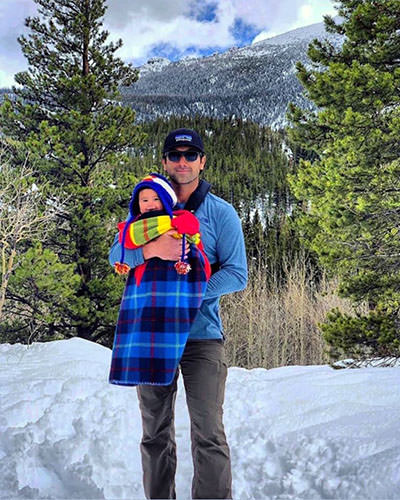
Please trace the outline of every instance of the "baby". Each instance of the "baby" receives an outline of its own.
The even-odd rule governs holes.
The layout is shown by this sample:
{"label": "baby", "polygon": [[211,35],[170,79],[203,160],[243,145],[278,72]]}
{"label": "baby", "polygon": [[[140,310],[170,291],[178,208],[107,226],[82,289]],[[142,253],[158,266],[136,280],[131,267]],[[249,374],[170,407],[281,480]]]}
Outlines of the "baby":
{"label": "baby", "polygon": [[[127,274],[131,268],[124,262],[125,248],[132,249],[139,248],[151,240],[172,229],[176,229],[176,237],[182,237],[182,253],[181,260],[174,265],[177,273],[184,274],[190,270],[190,264],[186,261],[185,252],[186,239],[191,243],[196,244],[204,259],[205,270],[209,277],[211,270],[208,260],[204,252],[199,233],[199,221],[193,214],[185,210],[172,211],[177,201],[176,195],[166,178],[158,174],[153,173],[141,180],[134,189],[130,205],[130,216],[127,221],[118,224],[119,234],[119,242],[121,246],[121,261],[115,263],[115,271],[120,274]],[[139,265],[135,271],[135,275],[138,280],[144,270]]]}
{"label": "baby", "polygon": [[[178,199],[167,179],[158,174],[151,174],[135,185],[130,204],[130,214],[127,221],[118,224],[121,249],[121,260],[115,265],[117,273],[128,274],[126,286],[122,299],[115,333],[109,382],[114,384],[131,386],[140,384],[168,385],[172,382],[186,343],[189,331],[202,301],[210,274],[210,265],[202,247],[199,232],[199,222],[193,214],[184,210],[172,211]],[[124,261],[125,249],[136,249],[171,229],[175,229],[177,237],[183,238],[181,260],[176,263],[154,257],[132,270]],[[186,238],[190,246],[190,253],[185,256],[185,242]]]}

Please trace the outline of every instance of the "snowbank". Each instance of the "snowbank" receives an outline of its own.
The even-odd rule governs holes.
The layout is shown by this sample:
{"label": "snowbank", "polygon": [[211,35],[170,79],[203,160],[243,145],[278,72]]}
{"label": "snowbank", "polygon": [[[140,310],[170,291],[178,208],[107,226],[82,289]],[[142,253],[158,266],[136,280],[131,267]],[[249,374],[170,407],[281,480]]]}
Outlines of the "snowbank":
{"label": "snowbank", "polygon": [[[278,368],[273,370],[230,368],[228,378],[225,409],[226,430],[231,448],[234,482],[234,497],[241,500],[260,499],[398,499],[400,490],[400,368],[367,368],[356,370],[334,370],[327,366]],[[79,338],[29,346],[0,344],[0,498],[75,499],[143,499],[139,448],[141,425],[135,389],[108,385],[107,380],[111,350]],[[176,432],[178,448],[177,499],[190,498],[191,466],[188,418],[184,401],[184,392],[180,384],[176,414]]]}

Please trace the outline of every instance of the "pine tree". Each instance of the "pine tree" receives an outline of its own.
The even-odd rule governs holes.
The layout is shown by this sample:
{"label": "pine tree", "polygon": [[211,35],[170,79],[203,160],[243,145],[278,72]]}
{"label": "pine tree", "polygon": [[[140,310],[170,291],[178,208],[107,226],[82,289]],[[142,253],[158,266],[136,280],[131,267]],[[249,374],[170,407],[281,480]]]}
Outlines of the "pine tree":
{"label": "pine tree", "polygon": [[400,234],[399,230],[400,202],[400,31],[400,3],[396,0],[340,0],[338,12],[342,19],[338,24],[332,18],[326,17],[327,30],[345,35],[344,43],[339,49],[328,43],[315,41],[309,48],[309,56],[314,66],[309,69],[298,63],[298,75],[309,97],[318,106],[318,111],[308,113],[291,105],[290,117],[293,123],[292,138],[319,157],[316,161],[302,161],[292,183],[296,197],[304,200],[309,207],[301,218],[302,230],[325,267],[341,277],[340,294],[354,300],[356,305],[365,301],[371,310],[369,316],[352,318],[333,312],[324,328],[328,339],[338,347],[349,352],[349,338],[353,339],[356,353],[386,352],[389,345],[392,352],[400,352]]}
{"label": "pine tree", "polygon": [[[22,142],[39,167],[39,176],[50,185],[49,196],[59,192],[66,201],[49,245],[62,263],[73,266],[79,282],[75,296],[61,302],[63,306],[49,323],[48,335],[75,335],[97,341],[110,342],[123,283],[112,272],[107,260],[108,250],[114,236],[116,219],[126,215],[120,207],[129,200],[130,191],[135,179],[133,175],[126,172],[129,148],[139,146],[143,136],[134,124],[134,113],[130,108],[119,106],[119,86],[132,84],[137,78],[137,71],[122,62],[115,54],[123,42],[107,43],[108,33],[102,29],[102,21],[106,8],[104,0],[36,0],[39,16],[26,19],[29,34],[18,39],[29,64],[28,70],[17,74],[15,78],[20,87],[13,88],[17,101],[6,100],[1,109],[1,125],[5,136]],[[23,300],[32,306],[37,297],[25,290]],[[15,286],[15,303],[21,299]],[[29,265],[30,259],[22,259],[21,264]],[[32,241],[30,252],[36,245]],[[59,279],[54,272],[53,279]]]}

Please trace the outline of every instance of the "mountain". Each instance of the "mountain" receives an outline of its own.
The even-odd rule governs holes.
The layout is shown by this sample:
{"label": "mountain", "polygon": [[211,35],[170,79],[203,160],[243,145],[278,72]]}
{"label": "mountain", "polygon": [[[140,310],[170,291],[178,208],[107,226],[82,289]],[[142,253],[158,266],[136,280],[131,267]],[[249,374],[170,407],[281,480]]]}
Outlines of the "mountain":
{"label": "mountain", "polygon": [[232,48],[224,53],[217,53],[207,57],[198,58],[190,57],[173,63],[164,58],[153,58],[140,68],[140,77],[133,86],[123,89],[123,101],[136,109],[138,121],[151,120],[161,116],[200,114],[220,118],[233,115],[277,128],[286,126],[285,116],[288,103],[293,102],[310,109],[312,105],[302,94],[302,88],[296,77],[295,65],[298,60],[309,66],[310,62],[307,56],[308,45],[314,38],[327,39],[336,46],[341,45],[342,37],[325,32],[324,23],[318,23],[240,48]]}

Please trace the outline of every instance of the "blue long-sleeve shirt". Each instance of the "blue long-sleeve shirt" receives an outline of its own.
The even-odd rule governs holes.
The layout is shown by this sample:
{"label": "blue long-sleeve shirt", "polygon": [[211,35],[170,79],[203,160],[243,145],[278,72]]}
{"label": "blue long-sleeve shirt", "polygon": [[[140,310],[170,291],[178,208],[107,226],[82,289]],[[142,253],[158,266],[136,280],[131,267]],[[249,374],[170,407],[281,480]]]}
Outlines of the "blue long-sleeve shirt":
{"label": "blue long-sleeve shirt", "polygon": [[[247,266],[243,234],[240,220],[234,208],[224,200],[208,192],[203,202],[197,210],[195,214],[200,223],[200,232],[205,252],[211,264],[218,262],[220,267],[210,278],[202,304],[190,331],[189,340],[212,339],[219,339],[223,337],[223,332],[219,309],[219,300],[222,295],[245,289],[247,282]],[[142,248],[134,250],[125,249],[125,262],[132,268],[144,263]],[[111,265],[120,260],[121,250],[117,233],[109,255],[109,260]]]}

